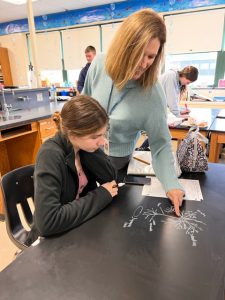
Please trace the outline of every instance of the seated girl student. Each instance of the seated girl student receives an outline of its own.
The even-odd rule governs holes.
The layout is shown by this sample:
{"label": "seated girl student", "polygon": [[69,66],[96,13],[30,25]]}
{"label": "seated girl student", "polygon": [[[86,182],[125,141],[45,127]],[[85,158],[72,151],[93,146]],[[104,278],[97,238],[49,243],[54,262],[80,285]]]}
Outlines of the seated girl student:
{"label": "seated girl student", "polygon": [[179,107],[179,103],[182,96],[186,91],[187,87],[187,85],[197,80],[198,76],[198,69],[193,66],[187,66],[180,70],[181,71],[171,69],[166,72],[160,76],[160,81],[164,90],[165,94],[166,94],[167,104],[170,110],[174,115],[178,117],[181,115],[187,114],[191,111],[187,108],[183,110],[182,111]]}
{"label": "seated girl student", "polygon": [[[42,236],[49,236],[64,232],[84,222],[98,213],[111,202],[113,197],[117,195],[118,191],[115,180],[116,177],[115,172],[108,158],[100,148],[104,143],[105,134],[108,126],[108,117],[105,111],[97,101],[87,96],[78,96],[73,98],[64,105],[60,114],[55,114],[54,118],[59,130],[54,137],[47,140],[41,147],[38,154],[35,167],[34,178],[34,186],[35,190],[34,197],[35,208],[34,219],[35,230]],[[97,188],[96,181],[100,184]]]}
{"label": "seated girl student", "polygon": [[149,138],[153,161],[153,165],[156,175],[163,185],[167,196],[174,205],[176,214],[180,216],[179,206],[182,204],[184,192],[178,181],[175,170],[171,146],[171,139],[166,118],[166,102],[165,95],[159,82],[157,82],[158,72],[163,54],[164,45],[166,40],[166,28],[163,19],[156,13],[149,9],[143,9],[131,15],[125,19],[115,34],[108,51],[106,55],[102,54],[98,55],[93,61],[89,69],[85,82],[83,93],[92,96],[97,99],[100,103],[108,112],[110,119],[110,126],[107,134],[108,138],[108,142],[105,148],[115,168],[120,171],[126,168],[128,164],[141,130],[145,131]]}

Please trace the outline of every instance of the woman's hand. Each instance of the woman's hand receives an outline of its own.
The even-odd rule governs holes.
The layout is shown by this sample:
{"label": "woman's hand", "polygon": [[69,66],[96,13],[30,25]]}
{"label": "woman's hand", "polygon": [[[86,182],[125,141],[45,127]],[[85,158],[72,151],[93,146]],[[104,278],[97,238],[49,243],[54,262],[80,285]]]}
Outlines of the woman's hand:
{"label": "woman's hand", "polygon": [[184,191],[183,191],[179,189],[173,189],[169,191],[168,191],[166,195],[167,195],[167,196],[170,200],[174,206],[176,215],[179,216],[180,216],[180,210],[179,208],[182,204],[184,195]]}
{"label": "woman's hand", "polygon": [[112,182],[108,182],[104,184],[102,184],[102,188],[103,187],[110,193],[112,197],[116,196],[118,193],[118,187],[116,182],[115,181],[114,179]]}
{"label": "woman's hand", "polygon": [[187,108],[187,109],[180,111],[180,114],[183,115],[188,115],[191,111],[191,110]]}

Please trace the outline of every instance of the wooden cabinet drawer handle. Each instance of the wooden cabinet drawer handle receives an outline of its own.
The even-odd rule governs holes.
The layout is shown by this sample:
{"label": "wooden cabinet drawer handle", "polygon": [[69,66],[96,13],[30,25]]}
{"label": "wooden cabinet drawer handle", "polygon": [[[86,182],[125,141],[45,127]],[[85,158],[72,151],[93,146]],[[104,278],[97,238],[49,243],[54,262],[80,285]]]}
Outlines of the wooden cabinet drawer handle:
{"label": "wooden cabinet drawer handle", "polygon": [[49,127],[45,128],[45,130],[49,130],[54,129],[54,126]]}

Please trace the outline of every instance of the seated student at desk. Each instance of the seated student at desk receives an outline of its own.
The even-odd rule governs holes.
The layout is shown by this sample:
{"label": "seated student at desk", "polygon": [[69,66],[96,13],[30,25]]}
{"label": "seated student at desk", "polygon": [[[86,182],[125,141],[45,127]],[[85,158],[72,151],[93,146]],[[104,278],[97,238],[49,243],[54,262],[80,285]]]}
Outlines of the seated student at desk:
{"label": "seated student at desk", "polygon": [[198,76],[198,69],[193,66],[188,66],[179,71],[171,69],[166,72],[160,76],[160,81],[166,95],[167,103],[168,106],[170,110],[175,116],[180,117],[180,115],[187,114],[191,111],[190,110],[186,108],[185,110],[180,110],[179,105],[179,103],[183,93],[185,93],[188,84],[189,84],[197,80]]}
{"label": "seated student at desk", "polygon": [[[61,112],[54,115],[54,120],[58,126],[59,132],[52,138],[47,140],[40,148],[37,158],[34,175],[34,201],[35,205],[34,224],[33,233],[37,239],[37,235],[48,236],[64,232],[82,223],[95,215],[111,202],[113,197],[117,195],[118,191],[115,180],[116,176],[109,159],[99,147],[103,145],[106,131],[108,126],[108,117],[105,111],[97,101],[90,97],[86,96],[78,96],[73,98],[64,105]],[[97,188],[96,181],[101,185]]]}

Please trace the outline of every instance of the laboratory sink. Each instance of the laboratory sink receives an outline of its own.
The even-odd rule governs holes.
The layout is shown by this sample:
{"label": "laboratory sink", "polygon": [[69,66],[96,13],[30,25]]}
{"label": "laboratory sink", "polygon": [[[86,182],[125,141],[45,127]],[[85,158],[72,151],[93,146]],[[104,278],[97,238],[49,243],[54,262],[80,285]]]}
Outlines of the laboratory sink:
{"label": "laboratory sink", "polygon": [[5,115],[1,113],[0,116],[0,121],[7,121],[20,119],[22,116],[17,114],[11,115],[12,114],[6,115]]}
{"label": "laboratory sink", "polygon": [[9,111],[9,113],[22,110],[22,108],[11,108]]}

